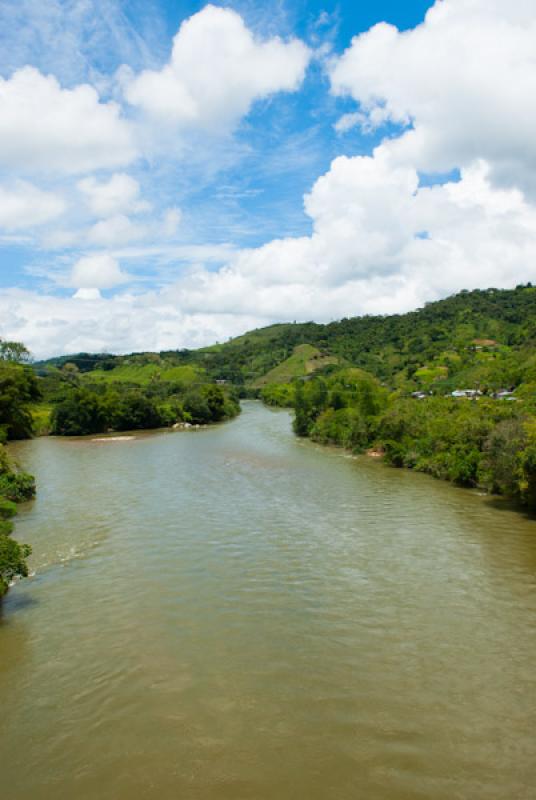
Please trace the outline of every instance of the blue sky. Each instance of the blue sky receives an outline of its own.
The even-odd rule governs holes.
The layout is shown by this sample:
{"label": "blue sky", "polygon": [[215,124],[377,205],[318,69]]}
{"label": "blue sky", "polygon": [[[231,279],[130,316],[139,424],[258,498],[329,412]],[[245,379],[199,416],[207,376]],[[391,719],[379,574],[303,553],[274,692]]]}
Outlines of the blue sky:
{"label": "blue sky", "polygon": [[[39,356],[79,349],[124,350],[194,346],[239,333],[246,328],[288,318],[331,320],[344,315],[405,310],[461,288],[492,283],[506,285],[530,278],[534,191],[530,113],[520,93],[507,92],[509,70],[531,90],[535,70],[533,21],[526,0],[514,0],[506,10],[495,0],[439,0],[425,20],[433,2],[373,0],[239,0],[221,3],[151,0],[7,0],[0,8],[0,222],[0,335],[24,339]],[[492,55],[494,48],[503,58],[499,93]],[[480,47],[482,64],[463,60]],[[504,131],[497,121],[504,109]]]}

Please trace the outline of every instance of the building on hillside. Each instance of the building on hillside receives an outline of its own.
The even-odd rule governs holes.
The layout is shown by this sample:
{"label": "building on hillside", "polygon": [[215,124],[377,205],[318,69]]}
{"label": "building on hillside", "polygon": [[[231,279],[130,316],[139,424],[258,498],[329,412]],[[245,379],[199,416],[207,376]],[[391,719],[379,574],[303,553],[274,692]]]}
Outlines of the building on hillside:
{"label": "building on hillside", "polygon": [[452,392],[451,395],[454,399],[455,398],[476,399],[482,395],[481,391],[477,389],[460,389]]}

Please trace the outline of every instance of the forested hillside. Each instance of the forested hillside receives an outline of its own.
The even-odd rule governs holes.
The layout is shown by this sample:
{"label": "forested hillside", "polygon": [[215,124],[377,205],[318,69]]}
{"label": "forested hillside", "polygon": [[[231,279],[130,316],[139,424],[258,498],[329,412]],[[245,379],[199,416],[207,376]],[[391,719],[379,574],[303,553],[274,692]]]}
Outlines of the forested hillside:
{"label": "forested hillside", "polygon": [[512,354],[512,369],[516,369],[517,353],[528,357],[533,354],[536,341],[536,288],[529,285],[512,290],[489,289],[464,292],[444,300],[428,304],[422,309],[402,315],[355,317],[324,325],[312,323],[275,325],[249,333],[222,345],[182,356],[203,364],[211,374],[240,383],[252,383],[293,354],[295,346],[306,344],[316,347],[324,356],[332,356],[349,365],[361,367],[386,382],[416,378],[419,383],[418,371],[429,366],[433,368],[447,366],[450,374],[479,363],[469,355],[490,350],[474,340],[491,342],[491,349]]}
{"label": "forested hillside", "polygon": [[[534,359],[536,344],[536,288],[529,284],[512,290],[488,289],[462,292],[446,299],[427,304],[424,308],[402,315],[355,317],[328,324],[304,323],[297,324],[283,323],[249,332],[228,342],[194,351],[183,350],[121,356],[80,354],[66,356],[37,364],[35,368],[43,370],[52,366],[61,368],[67,363],[74,364],[80,372],[98,372],[123,370],[144,357],[154,372],[172,366],[192,365],[202,368],[208,379],[226,380],[237,385],[249,385],[262,380],[270,371],[293,356],[297,346],[308,345],[318,351],[318,368],[331,370],[335,359],[341,366],[358,366],[392,386],[412,381],[417,385],[439,383],[448,377],[447,389],[458,374],[467,380],[485,381],[489,378],[496,384],[517,382],[528,361]],[[300,377],[299,372],[294,365],[294,377]],[[309,373],[304,365],[302,375]]]}
{"label": "forested hillside", "polygon": [[357,317],[323,325],[314,323],[273,325],[203,349],[134,354],[122,356],[78,354],[35,365],[45,397],[54,404],[50,430],[57,433],[87,433],[108,428],[149,427],[179,419],[208,422],[232,415],[236,410],[236,395],[261,397],[268,404],[295,407],[295,433],[358,451],[372,449],[393,465],[410,467],[468,486],[480,486],[514,498],[531,507],[536,505],[536,288],[528,284],[512,290],[487,289],[461,293],[403,315]]}

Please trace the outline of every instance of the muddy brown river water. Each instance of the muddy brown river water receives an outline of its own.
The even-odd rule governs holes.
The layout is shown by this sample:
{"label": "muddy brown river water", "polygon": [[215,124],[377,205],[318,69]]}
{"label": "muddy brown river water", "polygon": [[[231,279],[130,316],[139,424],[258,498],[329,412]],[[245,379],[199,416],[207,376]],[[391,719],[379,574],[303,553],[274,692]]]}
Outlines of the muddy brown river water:
{"label": "muddy brown river water", "polygon": [[17,537],[32,544],[34,577],[13,587],[3,605],[0,618],[0,784],[10,800],[467,800],[534,800],[536,796],[536,523],[496,502],[410,472],[390,469],[366,457],[353,458],[293,438],[290,414],[249,402],[234,422],[200,431],[142,434],[128,441],[38,439],[11,447],[21,462],[38,477],[38,498],[21,510],[16,526]]}

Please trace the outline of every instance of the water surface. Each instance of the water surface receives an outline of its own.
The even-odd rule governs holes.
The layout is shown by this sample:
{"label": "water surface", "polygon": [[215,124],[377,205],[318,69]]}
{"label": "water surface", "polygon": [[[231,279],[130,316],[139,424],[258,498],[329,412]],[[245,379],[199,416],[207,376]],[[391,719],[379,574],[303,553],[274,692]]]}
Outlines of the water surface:
{"label": "water surface", "polygon": [[38,497],[18,516],[16,536],[33,544],[35,577],[14,587],[4,602],[0,620],[0,783],[13,800],[153,800],[528,800],[536,797],[536,524],[474,493],[362,458],[352,459],[292,437],[289,414],[246,402],[239,420],[206,430],[142,435],[125,442],[41,439],[16,445],[17,456],[38,478]]}

